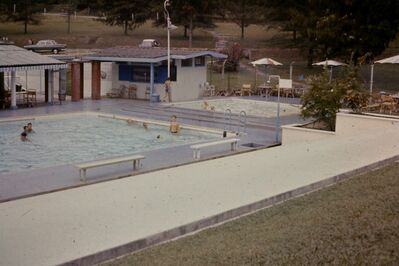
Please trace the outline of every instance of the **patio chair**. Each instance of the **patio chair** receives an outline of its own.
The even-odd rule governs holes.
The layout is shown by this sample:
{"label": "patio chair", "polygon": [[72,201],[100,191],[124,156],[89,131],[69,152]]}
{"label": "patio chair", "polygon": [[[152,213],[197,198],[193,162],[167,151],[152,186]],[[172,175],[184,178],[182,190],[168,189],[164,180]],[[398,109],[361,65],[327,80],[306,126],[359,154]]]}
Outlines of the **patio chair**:
{"label": "patio chair", "polygon": [[382,102],[380,107],[380,111],[381,113],[385,113],[385,111],[388,111],[389,113],[390,114],[396,110],[396,108],[397,104],[392,96],[386,95],[382,95],[381,98]]}
{"label": "patio chair", "polygon": [[210,97],[215,96],[215,92],[216,90],[215,86],[210,84],[207,82],[205,82],[204,85],[204,89],[203,96],[206,97]]}
{"label": "patio chair", "polygon": [[243,84],[240,91],[240,96],[251,96],[252,93],[251,88],[251,84]]}

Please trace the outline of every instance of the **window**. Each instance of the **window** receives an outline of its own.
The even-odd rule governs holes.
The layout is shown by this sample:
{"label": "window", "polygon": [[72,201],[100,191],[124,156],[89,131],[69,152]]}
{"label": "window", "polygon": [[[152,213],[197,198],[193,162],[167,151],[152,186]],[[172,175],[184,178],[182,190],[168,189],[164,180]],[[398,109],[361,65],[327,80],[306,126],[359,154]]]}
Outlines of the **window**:
{"label": "window", "polygon": [[[151,79],[151,67],[148,65],[137,65],[119,64],[119,80],[122,81],[138,82],[149,83],[151,82],[150,77]],[[154,83],[163,83],[167,78],[167,65],[154,66]],[[176,66],[171,64],[171,81],[176,81]]]}
{"label": "window", "polygon": [[137,82],[150,82],[150,66],[133,66],[133,77],[132,81]]}
{"label": "window", "polygon": [[205,66],[205,57],[203,56],[199,57],[196,57],[195,60],[195,66]]}
{"label": "window", "polygon": [[[157,74],[157,79],[155,79],[155,82],[158,83],[163,83],[167,78],[167,64],[165,65],[163,65],[156,67],[155,71]],[[174,61],[171,62],[170,73],[170,77],[171,81],[176,81],[177,79],[177,75],[176,66],[174,65]]]}
{"label": "window", "polygon": [[182,60],[181,65],[183,67],[192,67],[193,63],[193,62],[192,58],[188,58],[190,59],[186,59]]}
{"label": "window", "polygon": [[124,64],[120,64],[119,67],[119,80],[122,81],[132,81],[132,76],[133,70],[131,65]]}

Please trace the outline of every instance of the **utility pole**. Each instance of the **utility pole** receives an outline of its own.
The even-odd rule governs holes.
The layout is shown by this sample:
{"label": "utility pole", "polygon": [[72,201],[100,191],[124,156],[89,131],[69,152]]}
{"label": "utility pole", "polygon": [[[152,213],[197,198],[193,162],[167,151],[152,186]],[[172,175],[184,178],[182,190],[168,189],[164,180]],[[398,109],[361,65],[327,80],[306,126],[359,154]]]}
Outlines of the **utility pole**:
{"label": "utility pole", "polygon": [[71,18],[70,20],[71,14],[72,0],[69,0],[67,15],[68,25],[67,33],[70,34],[71,32]]}

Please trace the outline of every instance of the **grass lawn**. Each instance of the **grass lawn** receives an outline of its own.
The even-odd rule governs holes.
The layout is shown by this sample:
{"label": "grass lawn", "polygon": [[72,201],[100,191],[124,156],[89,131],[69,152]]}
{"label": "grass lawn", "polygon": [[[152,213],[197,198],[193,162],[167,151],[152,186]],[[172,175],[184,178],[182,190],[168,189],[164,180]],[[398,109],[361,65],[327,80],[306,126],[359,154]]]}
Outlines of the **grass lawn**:
{"label": "grass lawn", "polygon": [[327,188],[235,220],[165,244],[153,247],[106,264],[107,266],[122,265],[322,265],[326,264],[339,265],[399,265],[399,163],[394,163],[386,167],[359,176]]}

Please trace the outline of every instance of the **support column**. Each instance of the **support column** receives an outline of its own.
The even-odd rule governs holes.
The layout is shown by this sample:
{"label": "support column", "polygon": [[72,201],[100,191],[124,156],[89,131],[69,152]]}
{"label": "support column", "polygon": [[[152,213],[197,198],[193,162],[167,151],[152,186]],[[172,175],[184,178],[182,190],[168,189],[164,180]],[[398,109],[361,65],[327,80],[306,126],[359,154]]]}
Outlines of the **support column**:
{"label": "support column", "polygon": [[45,72],[45,77],[44,81],[45,89],[44,95],[45,93],[45,103],[48,103],[49,101],[48,97],[49,85],[48,87],[49,83],[49,70],[46,69]]}
{"label": "support column", "polygon": [[154,65],[155,64],[151,63],[150,68],[150,101],[151,103],[152,95],[154,92]]}
{"label": "support column", "polygon": [[67,87],[66,89],[67,70],[65,69],[61,69],[59,72],[59,95],[66,95],[66,93]]}
{"label": "support column", "polygon": [[82,63],[84,62],[80,63],[80,99],[84,99],[84,63]]}
{"label": "support column", "polygon": [[4,72],[0,72],[0,100],[4,100],[5,96],[4,80]]}
{"label": "support column", "polygon": [[97,61],[93,61],[92,64],[92,100],[100,100],[101,98],[101,62]]}
{"label": "support column", "polygon": [[11,80],[10,84],[11,94],[11,109],[17,109],[16,98],[16,75],[15,71],[11,71]]}
{"label": "support column", "polygon": [[54,100],[54,96],[53,98],[54,92],[54,74],[53,70],[48,70],[48,85],[47,96],[48,102],[49,104],[53,104]]}
{"label": "support column", "polygon": [[81,80],[80,82],[81,76],[80,72],[81,68],[81,64],[78,62],[73,62],[72,65],[72,79],[71,86],[72,84],[71,93],[71,100],[74,101],[79,101],[81,97]]}

